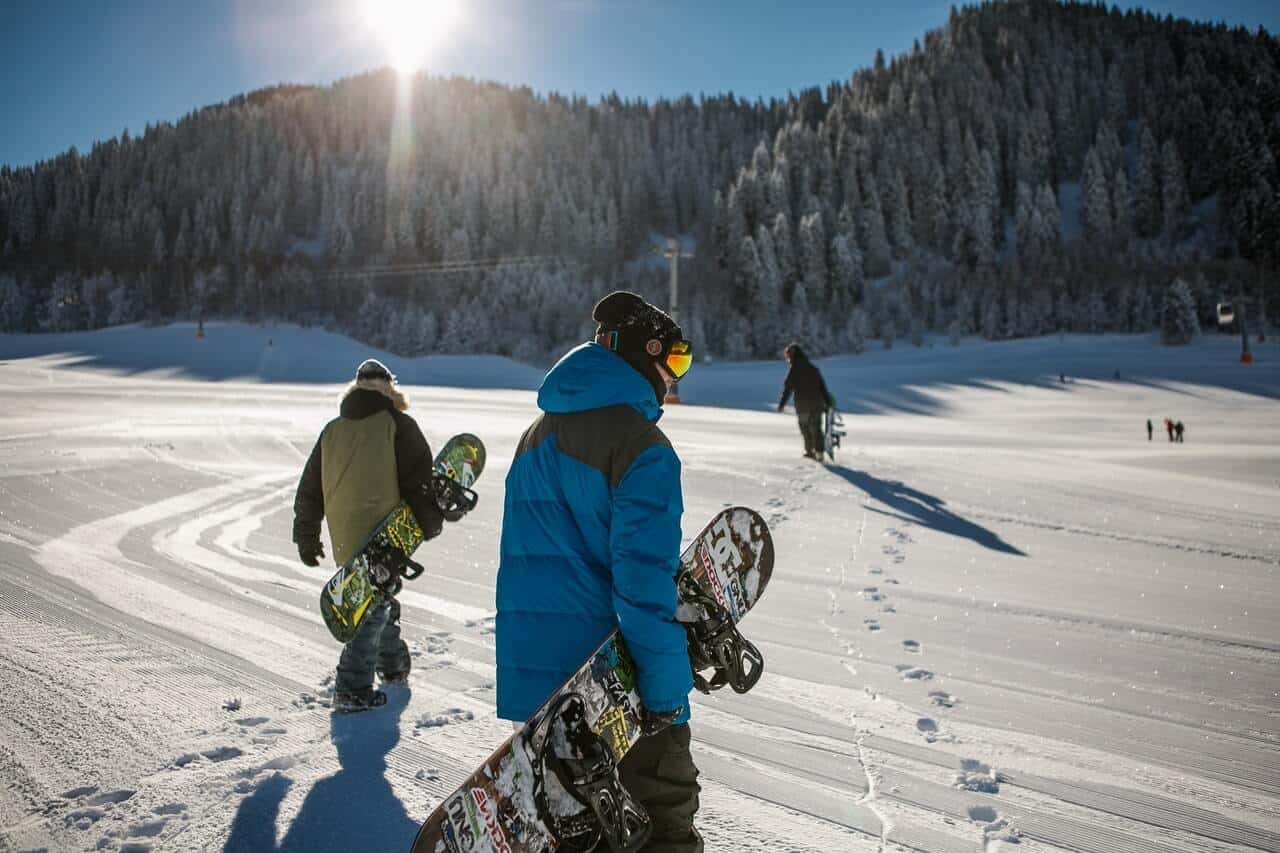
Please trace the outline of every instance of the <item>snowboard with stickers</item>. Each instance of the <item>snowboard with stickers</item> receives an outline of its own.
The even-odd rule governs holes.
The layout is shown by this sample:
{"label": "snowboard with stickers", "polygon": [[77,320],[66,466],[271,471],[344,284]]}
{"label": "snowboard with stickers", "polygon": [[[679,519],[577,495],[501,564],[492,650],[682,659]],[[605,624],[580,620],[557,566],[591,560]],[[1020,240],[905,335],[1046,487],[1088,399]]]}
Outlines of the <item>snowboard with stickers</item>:
{"label": "snowboard with stickers", "polygon": [[[411,853],[472,853],[479,851],[530,853],[537,851],[611,849],[617,853],[639,850],[650,833],[648,816],[619,783],[616,766],[641,736],[644,711],[636,684],[636,669],[620,633],[615,629],[573,675],[543,703],[533,716],[428,817],[416,837]],[[695,684],[704,693],[727,685],[742,694],[755,685],[764,669],[760,652],[737,631],[736,623],[756,604],[770,580],[774,557],[771,535],[763,518],[753,510],[734,506],[717,514],[693,539],[681,555],[677,578],[679,602],[677,618],[686,628]]]}

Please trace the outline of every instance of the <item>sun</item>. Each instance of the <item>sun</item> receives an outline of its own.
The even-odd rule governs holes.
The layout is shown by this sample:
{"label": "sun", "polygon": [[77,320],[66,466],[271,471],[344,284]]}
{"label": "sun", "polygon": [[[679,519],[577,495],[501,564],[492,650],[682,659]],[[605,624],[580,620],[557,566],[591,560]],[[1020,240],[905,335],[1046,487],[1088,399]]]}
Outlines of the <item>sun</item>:
{"label": "sun", "polygon": [[428,55],[455,27],[460,16],[460,3],[456,0],[363,0],[365,23],[386,51],[390,65],[403,74],[418,70]]}

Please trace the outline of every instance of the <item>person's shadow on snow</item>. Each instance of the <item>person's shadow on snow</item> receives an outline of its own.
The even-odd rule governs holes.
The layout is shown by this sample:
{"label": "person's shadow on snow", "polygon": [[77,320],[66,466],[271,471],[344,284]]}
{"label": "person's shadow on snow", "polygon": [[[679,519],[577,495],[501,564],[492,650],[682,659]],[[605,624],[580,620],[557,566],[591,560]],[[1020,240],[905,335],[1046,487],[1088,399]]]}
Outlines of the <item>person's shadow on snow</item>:
{"label": "person's shadow on snow", "polygon": [[388,689],[388,704],[364,713],[331,716],[330,728],[340,767],[335,774],[318,780],[307,794],[297,814],[277,846],[275,826],[282,801],[294,781],[280,772],[263,781],[239,806],[223,853],[257,853],[261,851],[288,853],[321,853],[325,851],[382,850],[409,850],[419,826],[408,815],[385,777],[387,755],[400,739],[399,720],[409,701],[409,691],[401,686]]}
{"label": "person's shadow on snow", "polygon": [[991,550],[1026,557],[1024,552],[1001,539],[996,533],[956,514],[946,507],[944,500],[905,485],[899,481],[881,480],[865,472],[853,470],[839,465],[828,465],[828,469],[863,491],[871,498],[894,510],[890,513],[870,506],[872,511],[925,526],[952,535],[969,539]]}

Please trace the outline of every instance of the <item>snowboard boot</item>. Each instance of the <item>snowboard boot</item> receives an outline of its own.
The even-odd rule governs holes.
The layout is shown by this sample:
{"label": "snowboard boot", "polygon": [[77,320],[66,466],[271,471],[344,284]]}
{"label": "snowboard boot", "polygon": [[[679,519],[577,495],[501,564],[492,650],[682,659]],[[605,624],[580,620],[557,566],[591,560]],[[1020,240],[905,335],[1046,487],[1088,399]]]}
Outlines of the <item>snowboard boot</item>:
{"label": "snowboard boot", "polygon": [[332,712],[337,713],[355,713],[383,706],[387,701],[387,695],[383,692],[370,687],[362,690],[342,691],[335,691],[332,703]]}
{"label": "snowboard boot", "polygon": [[409,679],[409,670],[401,670],[403,671],[386,672],[379,671],[378,675],[381,682],[385,685],[400,685],[407,684]]}

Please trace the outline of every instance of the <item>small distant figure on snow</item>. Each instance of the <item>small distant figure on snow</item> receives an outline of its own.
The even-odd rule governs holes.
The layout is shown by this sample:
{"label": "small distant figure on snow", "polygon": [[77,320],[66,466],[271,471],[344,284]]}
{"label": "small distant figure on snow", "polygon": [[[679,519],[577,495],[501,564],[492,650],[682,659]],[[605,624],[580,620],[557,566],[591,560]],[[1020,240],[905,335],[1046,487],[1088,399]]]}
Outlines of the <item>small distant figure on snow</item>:
{"label": "small distant figure on snow", "polygon": [[1118,368],[1114,370],[1114,379],[1116,380],[1120,380],[1121,378],[1121,374]]}
{"label": "small distant figure on snow", "polygon": [[1184,437],[1184,432],[1185,428],[1183,423],[1179,419],[1174,425],[1174,429],[1177,443],[1183,443]]}
{"label": "small distant figure on snow", "polygon": [[782,412],[793,391],[795,396],[795,407],[805,447],[804,456],[819,460],[823,454],[824,440],[823,419],[828,408],[834,408],[835,402],[819,370],[807,357],[798,343],[793,342],[786,347],[783,354],[790,366],[776,410]]}
{"label": "small distant figure on snow", "polygon": [[1164,423],[1170,443],[1174,441],[1174,424],[1172,418],[1165,418]]}
{"label": "small distant figure on snow", "polygon": [[1065,375],[1064,373],[1060,373],[1059,380],[1061,384],[1066,384],[1066,380]]}
{"label": "small distant figure on snow", "polygon": [[1148,435],[1148,439],[1150,442],[1153,438],[1153,424],[1151,420],[1147,419],[1146,423],[1146,427]]}

